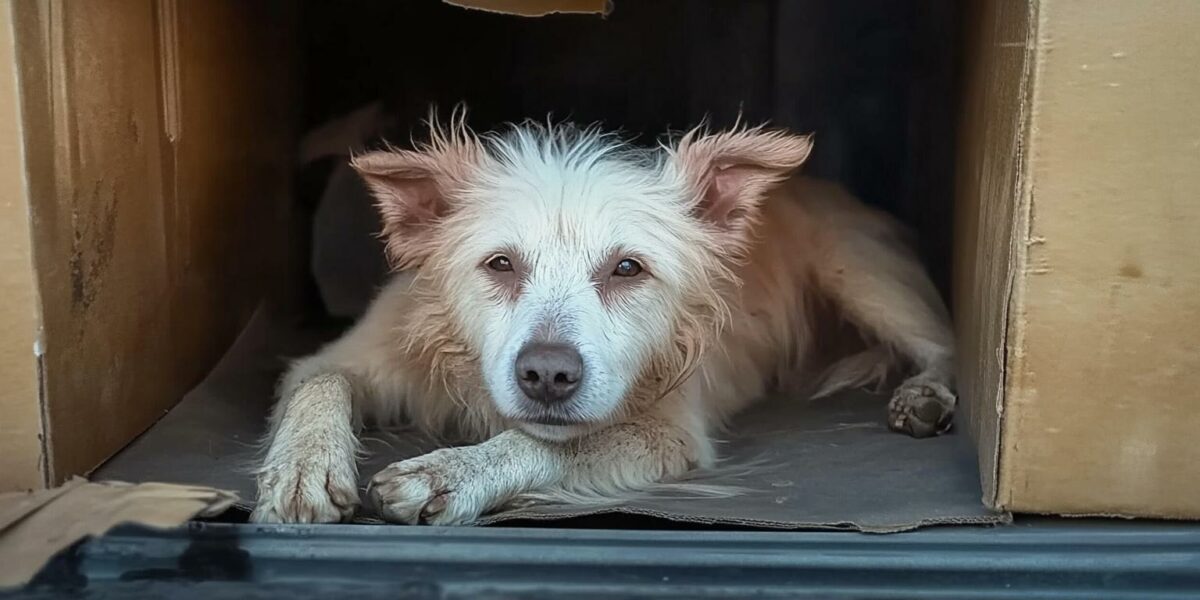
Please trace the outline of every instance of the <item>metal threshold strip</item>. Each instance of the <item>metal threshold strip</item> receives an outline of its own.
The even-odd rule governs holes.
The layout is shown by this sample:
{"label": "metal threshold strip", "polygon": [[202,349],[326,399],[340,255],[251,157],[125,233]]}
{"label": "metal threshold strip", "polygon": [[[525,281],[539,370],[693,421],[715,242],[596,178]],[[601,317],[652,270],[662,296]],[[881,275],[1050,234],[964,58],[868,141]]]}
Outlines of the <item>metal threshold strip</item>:
{"label": "metal threshold strip", "polygon": [[0,598],[50,598],[70,591],[90,598],[329,598],[333,593],[353,598],[444,599],[785,598],[1200,598],[1200,526],[1193,524],[1039,520],[992,528],[950,527],[887,535],[828,532],[793,532],[610,530],[535,528],[451,528],[371,526],[265,526],[201,523],[167,533],[126,528],[76,546],[46,568],[32,587]]}

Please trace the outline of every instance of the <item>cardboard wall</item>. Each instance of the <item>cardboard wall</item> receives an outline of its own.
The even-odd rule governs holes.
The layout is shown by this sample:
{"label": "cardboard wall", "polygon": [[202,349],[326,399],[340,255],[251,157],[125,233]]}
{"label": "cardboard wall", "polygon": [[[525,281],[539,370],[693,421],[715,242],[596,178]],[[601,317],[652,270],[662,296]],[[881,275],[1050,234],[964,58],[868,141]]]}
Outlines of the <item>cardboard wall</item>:
{"label": "cardboard wall", "polygon": [[20,105],[11,4],[0,5],[0,299],[0,381],[4,382],[0,390],[0,491],[41,487],[45,485],[42,466],[41,423],[36,345],[40,320],[33,267],[30,214],[28,208],[22,155]]}
{"label": "cardboard wall", "polygon": [[1013,245],[1014,220],[1026,180],[1024,167],[1033,58],[1036,5],[999,0],[976,3],[966,20],[964,79],[965,89],[959,145],[954,264],[955,281],[954,306],[959,348],[959,390],[963,405],[961,418],[966,421],[977,446],[985,502],[995,505],[1001,416],[1004,412],[1008,308],[1013,272],[1011,266],[1018,248]]}
{"label": "cardboard wall", "polygon": [[234,1],[117,0],[104,2],[17,0],[13,4],[36,275],[42,301],[44,406],[50,483],[89,471],[148,427],[212,366],[262,298],[278,260],[290,164],[292,102],[289,11],[286,2],[243,3]]}
{"label": "cardboard wall", "polygon": [[1015,512],[1200,518],[1200,479],[1193,476],[1200,454],[1195,438],[1200,426],[1200,268],[1200,111],[1193,100],[1200,94],[1200,40],[1193,25],[1200,21],[1200,4],[1182,0],[1097,4],[1079,0],[1044,0],[1024,6],[997,0],[979,6],[975,15],[960,161],[956,280],[962,357],[960,386],[980,457],[986,503]]}
{"label": "cardboard wall", "polygon": [[1027,186],[1018,206],[1016,276],[1009,312],[1008,396],[1002,422],[998,504],[1013,511],[1200,517],[1200,443],[1200,254],[1200,49],[1200,4],[1191,0],[1156,0],[1098,5],[1084,0],[1042,0],[1038,9],[1034,82],[1026,149]]}

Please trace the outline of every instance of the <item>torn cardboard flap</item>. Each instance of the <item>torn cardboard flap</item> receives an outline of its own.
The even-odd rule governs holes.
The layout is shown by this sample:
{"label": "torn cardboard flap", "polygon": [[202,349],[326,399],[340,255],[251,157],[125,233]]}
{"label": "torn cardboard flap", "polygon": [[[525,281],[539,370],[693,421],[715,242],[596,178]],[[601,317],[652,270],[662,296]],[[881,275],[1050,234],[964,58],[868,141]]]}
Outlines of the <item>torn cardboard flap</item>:
{"label": "torn cardboard flap", "polygon": [[556,13],[569,14],[597,14],[605,16],[611,11],[611,4],[609,0],[442,0],[447,3],[459,7],[529,17],[540,17]]}
{"label": "torn cardboard flap", "polygon": [[158,483],[89,482],[76,477],[58,488],[26,493],[0,494],[0,589],[25,584],[57,553],[85,537],[100,535],[120,524],[136,524],[157,528],[170,528],[181,524],[194,517],[214,516],[229,508],[237,501],[236,493],[204,487]]}

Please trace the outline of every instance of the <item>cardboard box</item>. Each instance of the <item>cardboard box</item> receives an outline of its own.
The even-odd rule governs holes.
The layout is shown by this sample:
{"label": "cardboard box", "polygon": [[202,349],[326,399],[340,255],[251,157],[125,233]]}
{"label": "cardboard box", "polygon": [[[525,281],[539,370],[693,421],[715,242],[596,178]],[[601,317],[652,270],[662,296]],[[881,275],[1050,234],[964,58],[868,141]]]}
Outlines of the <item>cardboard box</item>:
{"label": "cardboard box", "polygon": [[969,35],[968,93],[964,112],[957,230],[956,311],[962,348],[961,391],[977,443],[986,503],[1014,512],[1200,518],[1200,443],[1200,197],[1200,68],[1200,39],[1196,35],[1200,4],[1184,0],[1100,4],[1079,0],[1046,0],[1027,4],[993,0],[980,7]]}
{"label": "cardboard box", "polygon": [[6,385],[0,397],[0,490],[49,486],[90,471],[151,425],[212,367],[278,278],[293,144],[288,3],[139,1],[71,2],[16,0],[0,4],[0,152],[4,152],[0,268],[4,302],[0,310],[0,369]]}
{"label": "cardboard box", "polygon": [[[976,2],[963,30],[965,57],[955,219],[954,303],[961,348],[962,418],[978,449],[984,504],[1006,511],[1200,518],[1200,447],[1192,441],[1200,427],[1200,202],[1200,111],[1192,101],[1200,92],[1200,41],[1194,33],[1200,6],[1188,0],[1098,4],[1077,0]],[[81,2],[15,0],[0,9],[0,183],[0,294],[0,374],[8,384],[0,399],[0,489],[43,487],[89,471],[150,426],[210,369],[261,300],[282,286],[290,240],[284,237],[293,135],[289,3],[141,1]],[[608,9],[607,2],[455,2],[527,15]]]}

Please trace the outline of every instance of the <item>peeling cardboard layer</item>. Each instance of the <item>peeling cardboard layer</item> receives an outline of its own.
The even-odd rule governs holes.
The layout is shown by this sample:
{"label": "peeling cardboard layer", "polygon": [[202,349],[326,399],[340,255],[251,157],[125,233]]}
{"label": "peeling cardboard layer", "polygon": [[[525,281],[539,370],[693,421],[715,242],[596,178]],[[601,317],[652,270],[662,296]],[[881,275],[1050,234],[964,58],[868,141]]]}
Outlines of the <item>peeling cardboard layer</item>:
{"label": "peeling cardboard layer", "polygon": [[47,561],[57,553],[85,537],[100,535],[117,525],[130,523],[156,528],[167,528],[179,525],[194,517],[218,515],[234,504],[237,496],[230,492],[201,487],[154,483],[132,484],[116,482],[94,483],[76,477],[58,488],[26,493],[0,494],[0,588],[19,586],[29,581]]}
{"label": "peeling cardboard layer", "polygon": [[491,12],[529,17],[540,17],[556,13],[571,14],[592,14],[607,15],[611,10],[611,0],[443,0],[450,5]]}

